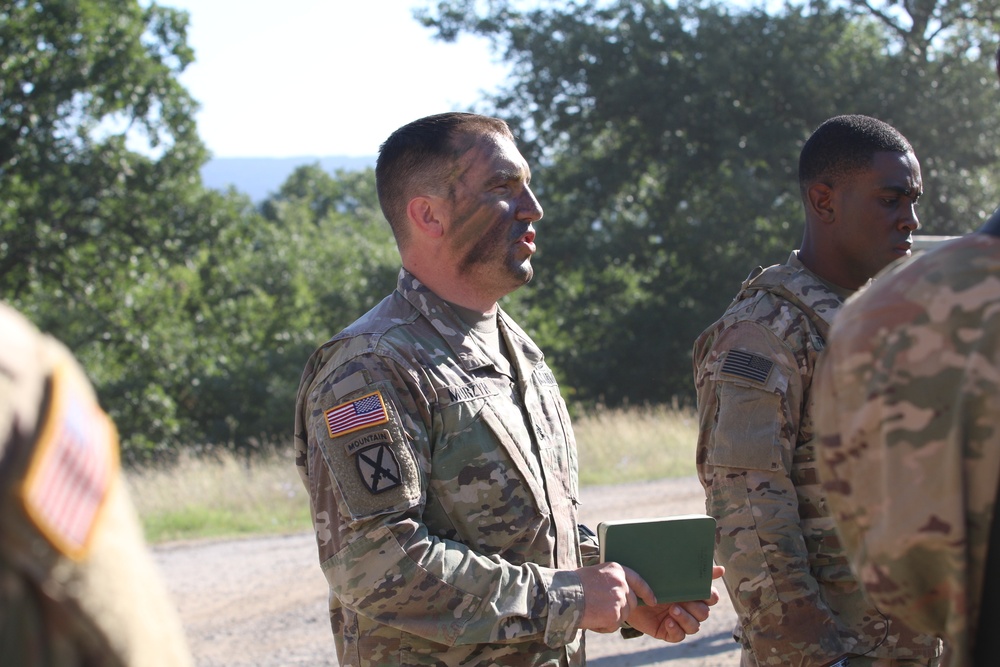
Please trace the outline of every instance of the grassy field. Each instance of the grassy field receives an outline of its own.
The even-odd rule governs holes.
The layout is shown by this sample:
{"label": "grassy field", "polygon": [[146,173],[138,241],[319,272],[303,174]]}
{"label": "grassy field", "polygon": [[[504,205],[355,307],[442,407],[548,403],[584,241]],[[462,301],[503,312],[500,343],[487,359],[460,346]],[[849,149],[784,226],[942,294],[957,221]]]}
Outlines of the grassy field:
{"label": "grassy field", "polygon": [[[227,453],[207,458],[185,458],[169,468],[128,471],[126,481],[143,523],[147,539],[153,543],[176,540],[212,537],[217,538],[269,533],[292,533],[311,529],[305,490],[295,470],[291,451],[285,451],[259,460],[245,461]],[[581,485],[615,484],[694,474],[694,452],[697,433],[696,418],[692,412],[662,407],[615,409],[602,409],[581,414],[574,421],[580,460]]]}

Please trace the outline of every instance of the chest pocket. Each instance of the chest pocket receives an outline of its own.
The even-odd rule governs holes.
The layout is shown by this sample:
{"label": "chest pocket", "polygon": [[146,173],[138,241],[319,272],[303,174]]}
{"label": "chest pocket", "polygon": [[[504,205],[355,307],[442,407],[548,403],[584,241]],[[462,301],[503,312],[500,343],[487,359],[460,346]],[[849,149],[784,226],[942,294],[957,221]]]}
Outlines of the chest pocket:
{"label": "chest pocket", "polygon": [[424,520],[429,529],[438,536],[460,541],[487,555],[500,554],[510,558],[522,551],[518,546],[532,544],[540,532],[547,530],[549,522],[538,461],[531,448],[532,440],[518,407],[499,392],[484,385],[485,391],[466,392],[468,397],[441,405],[437,417],[440,423],[434,427],[442,433],[440,444],[433,453],[431,475],[428,486],[428,500]]}
{"label": "chest pocket", "polygon": [[539,401],[536,418],[535,435],[547,479],[552,481],[560,479],[562,490],[574,503],[578,503],[579,496],[578,485],[578,459],[575,439],[566,407],[553,378],[551,384],[542,384],[538,385]]}

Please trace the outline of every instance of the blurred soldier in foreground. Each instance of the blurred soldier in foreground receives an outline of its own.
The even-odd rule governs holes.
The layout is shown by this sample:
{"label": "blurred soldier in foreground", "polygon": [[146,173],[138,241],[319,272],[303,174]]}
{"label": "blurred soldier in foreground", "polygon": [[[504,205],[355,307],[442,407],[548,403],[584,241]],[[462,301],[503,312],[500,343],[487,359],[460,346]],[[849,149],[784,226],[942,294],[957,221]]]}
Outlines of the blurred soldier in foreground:
{"label": "blurred soldier in foreground", "polygon": [[530,280],[540,206],[529,186],[531,173],[505,122],[483,116],[453,113],[422,118],[396,130],[382,146],[375,171],[381,207],[394,232],[403,265],[395,292],[317,351],[306,365],[297,399],[295,435],[299,470],[310,496],[321,566],[329,582],[331,620],[340,665],[583,665],[583,630],[615,631],[624,623],[666,641],[679,641],[698,629],[718,595],[705,602],[638,606],[638,598],[656,604],[647,585],[637,574],[614,563],[599,565],[592,534],[578,527],[577,452],[569,417],[554,376],[534,343],[496,303]]}
{"label": "blurred soldier in foreground", "polygon": [[993,234],[979,232],[947,243],[883,274],[873,285],[847,304],[831,330],[831,341],[816,377],[816,429],[820,439],[820,472],[844,545],[871,598],[882,611],[896,615],[913,628],[945,638],[948,665],[970,665],[983,586],[983,575],[1000,469],[1000,237],[1000,215],[993,215]]}
{"label": "blurred soldier in foreground", "polygon": [[[981,610],[999,604],[995,595],[983,595],[1000,470],[1000,210],[976,233],[948,242],[891,269],[845,306],[832,328],[829,345],[816,376],[816,425],[820,474],[846,550],[871,599],[881,610],[899,617],[913,628],[945,639],[945,665],[991,667],[1000,664],[995,638],[998,628],[980,624]],[[1000,553],[994,553],[990,567],[994,578],[1000,565]]]}
{"label": "blurred soldier in foreground", "polygon": [[890,262],[910,254],[911,233],[919,227],[914,207],[923,190],[920,169],[909,142],[891,126],[866,116],[839,116],[822,123],[805,144],[800,156],[799,179],[806,220],[802,244],[785,263],[752,272],[723,316],[697,338],[693,354],[700,426],[697,460],[699,477],[707,494],[706,510],[718,520],[716,559],[726,568],[725,581],[740,623],[733,633],[742,645],[742,666],[901,665],[935,665],[940,643],[931,636],[918,636],[868,604],[839,544],[815,471],[811,389],[813,371],[833,318],[845,299]]}
{"label": "blurred soldier in foreground", "polygon": [[0,665],[7,667],[183,667],[191,663],[179,620],[145,546],[139,526],[119,473],[117,431],[100,407],[79,365],[64,346],[40,332],[12,308],[0,303],[0,559]]}

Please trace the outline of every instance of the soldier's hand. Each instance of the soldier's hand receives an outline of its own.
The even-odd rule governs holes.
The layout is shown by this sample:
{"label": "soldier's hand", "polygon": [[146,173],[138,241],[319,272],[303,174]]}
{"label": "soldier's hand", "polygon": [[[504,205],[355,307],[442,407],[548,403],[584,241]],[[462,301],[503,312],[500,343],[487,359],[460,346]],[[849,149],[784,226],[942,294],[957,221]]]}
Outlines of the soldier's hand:
{"label": "soldier's hand", "polygon": [[[710,612],[709,607],[717,604],[720,598],[718,593],[713,586],[709,600],[671,603],[649,606],[641,606],[632,611],[628,621],[633,628],[653,637],[671,643],[677,643],[700,630],[700,624],[708,619]],[[724,572],[724,567],[714,565],[712,579],[719,579]]]}
{"label": "soldier's hand", "polygon": [[655,597],[649,585],[634,571],[615,563],[603,563],[598,565],[581,568],[576,571],[582,582],[584,594],[584,612],[581,621],[581,628],[605,633],[617,631],[628,619],[630,615],[638,606],[638,600],[642,599],[646,604],[655,604]]}

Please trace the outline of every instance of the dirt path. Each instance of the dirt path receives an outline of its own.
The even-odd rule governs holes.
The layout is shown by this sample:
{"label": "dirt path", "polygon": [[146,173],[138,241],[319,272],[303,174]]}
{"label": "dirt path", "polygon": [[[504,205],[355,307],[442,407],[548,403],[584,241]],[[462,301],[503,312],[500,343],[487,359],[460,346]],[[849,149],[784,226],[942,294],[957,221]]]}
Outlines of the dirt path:
{"label": "dirt path", "polygon": [[[283,667],[295,665],[328,666],[337,665],[326,609],[327,585],[318,565],[313,534],[214,542],[178,543],[156,547],[155,555],[178,607],[198,667]],[[636,665],[668,665],[672,667],[715,667],[739,665],[738,652],[730,633],[736,618],[723,586],[716,586],[723,598],[700,633],[675,646],[645,638],[625,640],[618,635],[587,634],[588,665],[599,667],[624,667]],[[704,495],[695,477],[617,486],[584,488],[582,521],[594,528],[600,520],[704,512]]]}

